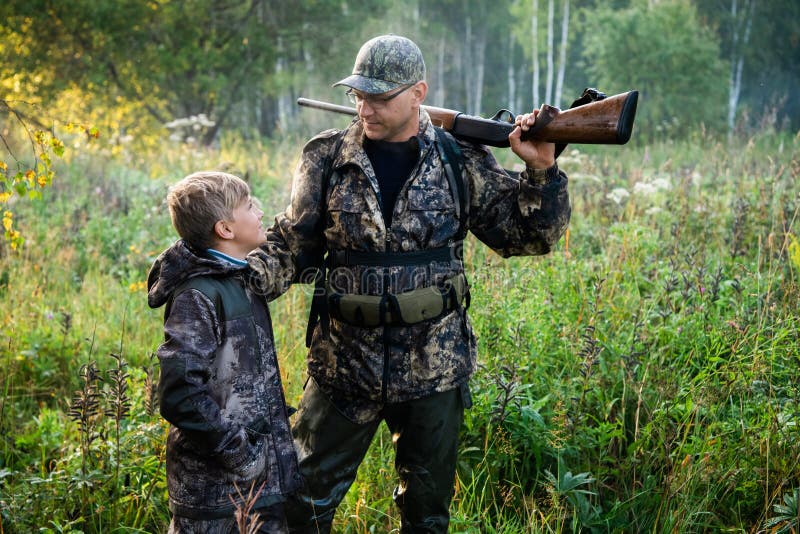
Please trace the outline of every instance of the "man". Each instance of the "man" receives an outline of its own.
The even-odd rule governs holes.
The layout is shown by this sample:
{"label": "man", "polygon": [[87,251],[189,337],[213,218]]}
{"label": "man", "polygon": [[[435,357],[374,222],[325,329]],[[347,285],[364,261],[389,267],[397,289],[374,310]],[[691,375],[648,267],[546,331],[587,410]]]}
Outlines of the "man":
{"label": "man", "polygon": [[[318,278],[309,331],[308,379],[292,430],[306,488],[296,501],[287,503],[287,518],[294,532],[329,532],[336,508],[346,493],[381,421],[385,421],[393,436],[399,482],[393,497],[401,512],[401,532],[447,532],[454,483],[458,435],[465,409],[471,405],[468,381],[476,366],[476,341],[467,315],[468,289],[461,260],[461,243],[467,230],[502,256],[546,254],[564,233],[570,213],[566,176],[556,168],[554,144],[520,140],[520,133],[534,125],[536,113],[520,116],[510,138],[512,149],[528,167],[517,176],[503,170],[486,147],[460,141],[436,131],[422,105],[427,93],[424,59],[417,45],[405,38],[388,34],[366,42],[358,53],[352,75],[338,82],[357,106],[358,116],[345,131],[323,131],[305,146],[295,173],[290,205],[269,231],[265,252],[290,251],[294,262],[289,270],[293,282],[309,282],[308,269],[321,264],[321,254],[326,251],[325,278]],[[258,252],[250,262],[258,270]]]}

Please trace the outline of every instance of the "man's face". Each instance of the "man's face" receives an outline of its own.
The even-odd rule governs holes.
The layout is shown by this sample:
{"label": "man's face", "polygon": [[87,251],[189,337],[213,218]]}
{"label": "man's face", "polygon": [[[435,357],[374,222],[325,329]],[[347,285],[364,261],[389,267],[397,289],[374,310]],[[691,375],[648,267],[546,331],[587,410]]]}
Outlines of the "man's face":
{"label": "man's face", "polygon": [[366,136],[370,139],[396,142],[405,141],[418,134],[419,126],[419,108],[426,93],[427,84],[423,81],[403,86],[383,94],[368,94],[352,89],[348,92],[355,100],[358,113]]}
{"label": "man's face", "polygon": [[262,223],[263,212],[252,198],[249,197],[232,212],[232,221],[227,222],[228,226],[233,232],[235,246],[245,254],[254,249],[265,242],[266,238],[264,229]]}

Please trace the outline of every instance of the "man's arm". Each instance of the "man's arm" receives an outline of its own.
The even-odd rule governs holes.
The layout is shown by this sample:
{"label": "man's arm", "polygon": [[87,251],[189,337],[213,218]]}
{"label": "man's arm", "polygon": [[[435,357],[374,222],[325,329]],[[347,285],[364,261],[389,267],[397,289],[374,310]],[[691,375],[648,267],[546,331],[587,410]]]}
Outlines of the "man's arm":
{"label": "man's arm", "polygon": [[285,211],[277,216],[273,225],[266,233],[267,242],[248,256],[248,263],[265,280],[278,279],[278,284],[268,284],[284,292],[290,283],[313,283],[316,268],[320,266],[324,249],[324,238],[322,226],[323,202],[325,184],[323,178],[326,172],[325,160],[330,151],[336,131],[328,130],[315,137],[306,144],[294,172],[290,202]]}
{"label": "man's arm", "polygon": [[504,257],[519,255],[538,255],[548,253],[562,236],[569,222],[570,208],[566,176],[555,163],[545,168],[533,167],[546,165],[553,156],[554,144],[526,141],[526,169],[518,174],[505,171],[486,147],[469,143],[459,143],[464,156],[466,170],[471,187],[470,231],[480,240]]}

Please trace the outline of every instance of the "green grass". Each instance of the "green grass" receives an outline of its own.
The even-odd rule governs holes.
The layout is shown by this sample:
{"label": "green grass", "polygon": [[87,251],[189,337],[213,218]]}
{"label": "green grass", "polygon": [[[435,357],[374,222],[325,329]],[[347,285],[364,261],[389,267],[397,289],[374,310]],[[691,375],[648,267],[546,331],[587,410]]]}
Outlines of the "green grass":
{"label": "green grass", "polygon": [[[466,250],[473,291],[471,317],[479,338],[480,370],[471,382],[475,406],[465,415],[451,532],[754,532],[762,528],[799,529],[795,494],[800,485],[798,290],[800,254],[797,250],[800,165],[800,137],[766,134],[730,144],[710,136],[643,147],[597,147],[564,153],[561,164],[570,176],[573,215],[569,234],[548,257],[501,259],[473,239]],[[161,311],[147,308],[143,281],[154,257],[175,239],[163,201],[167,186],[189,172],[228,161],[248,177],[267,214],[277,213],[288,199],[292,169],[302,141],[261,142],[224,139],[220,149],[204,150],[172,146],[157,154],[109,157],[84,151],[61,164],[55,185],[41,202],[14,204],[15,223],[28,240],[20,253],[3,248],[0,263],[0,366],[0,532],[164,532],[168,519],[163,461],[166,426],[153,409],[152,382],[158,375],[152,355],[162,338]],[[390,495],[395,481],[390,435],[382,426],[353,486],[339,510],[335,527],[342,532],[384,532],[400,526]],[[304,380],[307,292],[297,286],[271,306],[287,397],[296,405]],[[111,388],[114,353],[127,363],[126,399]],[[93,389],[80,370],[92,361],[103,380]],[[95,393],[95,403],[81,403],[77,391]],[[103,413],[120,405],[127,410],[115,417]],[[514,164],[507,151],[497,153],[506,165]]]}

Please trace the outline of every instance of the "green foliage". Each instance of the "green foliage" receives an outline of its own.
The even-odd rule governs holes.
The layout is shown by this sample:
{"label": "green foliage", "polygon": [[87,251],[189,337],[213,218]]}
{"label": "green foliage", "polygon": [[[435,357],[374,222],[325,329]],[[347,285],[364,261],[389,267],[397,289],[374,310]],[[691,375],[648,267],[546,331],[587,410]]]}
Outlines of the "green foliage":
{"label": "green foliage", "polygon": [[[570,177],[573,216],[568,236],[550,256],[502,260],[473,239],[465,249],[473,297],[470,316],[479,339],[479,369],[471,383],[474,406],[465,413],[452,515],[452,532],[673,531],[753,530],[791,525],[791,489],[800,485],[796,464],[798,412],[798,269],[793,259],[798,205],[798,138],[769,134],[729,144],[714,135],[698,135],[687,140],[589,152],[570,149],[559,160]],[[284,208],[290,189],[288,175],[302,142],[298,139],[248,141],[223,135],[219,150],[168,142],[159,153],[121,154],[82,153],[58,164],[59,176],[45,202],[18,205],[16,220],[28,238],[20,253],[1,257],[0,365],[0,517],[5,531],[164,531],[168,520],[163,464],[166,426],[156,411],[157,365],[151,356],[163,337],[161,311],[147,308],[144,290],[146,271],[156,255],[175,239],[163,202],[167,185],[191,171],[226,164],[248,179],[270,214]],[[400,524],[391,496],[395,482],[391,434],[382,427],[336,517],[337,532],[389,531]],[[288,401],[296,405],[304,380],[307,294],[297,287],[271,305]],[[513,161],[507,151],[497,151],[506,166]]]}
{"label": "green foliage", "polygon": [[720,57],[719,45],[714,35],[699,22],[695,7],[687,0],[671,0],[662,2],[636,2],[625,10],[595,9],[583,13],[587,20],[586,51],[588,60],[587,67],[598,85],[612,94],[634,88],[639,90],[641,101],[637,115],[637,136],[680,137],[702,124],[710,128],[718,128],[722,125],[726,108],[728,84],[726,64]]}
{"label": "green foliage", "polygon": [[[329,86],[350,71],[356,50],[366,39],[387,32],[407,35],[419,42],[428,63],[429,103],[489,116],[502,107],[521,113],[541,104],[532,101],[532,2],[489,0],[409,2],[316,0],[295,2],[194,0],[190,2],[141,0],[52,2],[33,0],[4,2],[0,10],[0,94],[5,101],[23,101],[39,107],[30,115],[44,125],[42,117],[68,113],[75,121],[94,125],[115,142],[109,149],[118,151],[132,143],[152,146],[159,141],[156,132],[177,121],[192,129],[192,140],[203,146],[218,141],[221,131],[278,136],[288,131],[309,133],[332,125],[333,119],[317,112],[301,111],[293,104],[298,95],[338,101],[342,92]],[[650,2],[571,0],[562,101],[548,103],[565,106],[588,84],[611,94],[635,88],[642,92],[636,138],[679,136],[698,128],[721,129],[730,90],[731,31],[730,0],[701,1],[677,0]],[[778,129],[796,126],[800,112],[796,99],[787,98],[800,75],[797,68],[796,1],[759,2],[745,56],[738,128],[749,133],[767,126]],[[564,0],[538,3],[540,83],[545,83],[548,56],[558,60]],[[554,12],[553,47],[547,43],[550,4]]]}
{"label": "green foliage", "polygon": [[[254,129],[270,132],[279,118],[277,111],[278,96],[304,88],[311,73],[326,74],[343,65],[335,60],[343,34],[355,26],[352,21],[382,13],[384,2],[341,2],[321,1],[292,3],[240,0],[223,3],[211,0],[175,1],[126,0],[117,2],[99,2],[92,0],[58,3],[37,0],[28,2],[13,2],[4,7],[0,35],[7,35],[14,48],[1,46],[0,86],[20,87],[20,80],[5,82],[35,64],[38,68],[35,83],[25,84],[25,96],[47,103],[82,86],[92,97],[74,102],[87,119],[93,115],[101,129],[112,130],[121,143],[131,135],[141,137],[175,120],[205,115],[211,121],[201,140],[202,144],[210,144],[223,126],[248,132]],[[117,112],[111,118],[101,114],[111,108]],[[323,66],[312,66],[321,58],[327,59]],[[347,47],[348,63],[352,63],[352,52]]]}
{"label": "green foliage", "polygon": [[765,522],[765,527],[775,534],[786,534],[797,531],[800,527],[800,489],[795,488],[792,492],[784,495],[783,500],[783,504],[775,504],[773,508],[776,515]]}

